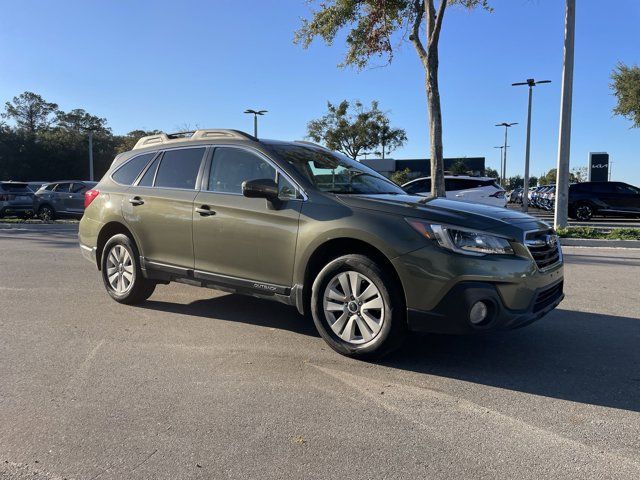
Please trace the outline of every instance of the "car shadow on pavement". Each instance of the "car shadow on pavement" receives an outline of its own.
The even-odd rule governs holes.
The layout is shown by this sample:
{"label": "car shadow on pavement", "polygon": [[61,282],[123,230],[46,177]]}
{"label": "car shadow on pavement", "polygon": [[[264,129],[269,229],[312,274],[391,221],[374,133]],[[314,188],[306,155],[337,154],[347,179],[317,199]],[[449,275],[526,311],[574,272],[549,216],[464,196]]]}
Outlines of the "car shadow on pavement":
{"label": "car shadow on pavement", "polygon": [[140,307],[178,314],[194,316],[212,319],[216,321],[228,321],[287,330],[304,335],[319,337],[312,321],[301,316],[294,307],[272,301],[236,294],[229,294],[212,298],[199,300],[186,304],[182,304],[153,300],[153,297],[140,305]]}
{"label": "car shadow on pavement", "polygon": [[475,336],[413,335],[401,350],[381,363],[390,367],[571,401],[640,412],[640,319],[564,310],[556,310],[535,324],[518,330]]}
{"label": "car shadow on pavement", "polygon": [[23,230],[17,228],[13,229],[0,229],[0,242],[4,239],[11,240],[18,240],[27,244],[31,242],[40,246],[62,248],[79,248],[77,238],[73,232],[63,231],[57,231],[35,232],[28,230]]}

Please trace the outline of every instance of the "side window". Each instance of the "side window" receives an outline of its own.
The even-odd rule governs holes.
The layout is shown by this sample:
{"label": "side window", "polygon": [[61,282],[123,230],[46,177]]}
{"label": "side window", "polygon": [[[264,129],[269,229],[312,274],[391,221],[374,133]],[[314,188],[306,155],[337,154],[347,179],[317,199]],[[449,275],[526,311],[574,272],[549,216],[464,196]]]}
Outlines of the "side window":
{"label": "side window", "polygon": [[197,177],[205,150],[205,148],[182,148],[184,149],[169,150],[165,152],[160,163],[156,176],[155,187],[190,189],[195,189]]}
{"label": "side window", "polygon": [[461,182],[461,180],[453,178],[447,178],[449,179],[445,179],[445,191],[453,191],[462,190],[466,188]]}
{"label": "side window", "polygon": [[80,183],[73,183],[71,186],[70,192],[73,193],[84,193],[87,189],[87,188],[84,184]]}
{"label": "side window", "polygon": [[69,192],[70,184],[68,183],[60,183],[55,186],[54,191],[57,192],[61,193],[65,193]]}
{"label": "side window", "polygon": [[49,191],[53,191],[57,185],[55,184],[50,184],[45,187],[45,190]]}
{"label": "side window", "polygon": [[602,182],[604,183],[599,183],[593,184],[594,186],[594,192],[598,194],[608,194],[615,193],[616,191],[615,185],[608,183]]}
{"label": "side window", "polygon": [[215,149],[208,185],[208,190],[214,192],[240,194],[242,193],[242,182],[247,180],[264,179],[275,179],[275,169],[267,162],[255,154],[239,148],[224,147],[220,147]]}
{"label": "side window", "polygon": [[139,182],[137,186],[142,186],[149,187],[153,186],[153,182],[158,165],[160,161],[160,156],[151,164],[142,177]]}
{"label": "side window", "polygon": [[278,187],[279,195],[278,193],[279,198],[284,200],[289,199],[297,199],[297,191],[294,185],[284,176],[279,174],[278,177]]}
{"label": "side window", "polygon": [[112,175],[113,180],[124,185],[131,185],[138,176],[148,162],[157,154],[153,152],[151,153],[143,154],[135,157],[128,161],[114,172]]}

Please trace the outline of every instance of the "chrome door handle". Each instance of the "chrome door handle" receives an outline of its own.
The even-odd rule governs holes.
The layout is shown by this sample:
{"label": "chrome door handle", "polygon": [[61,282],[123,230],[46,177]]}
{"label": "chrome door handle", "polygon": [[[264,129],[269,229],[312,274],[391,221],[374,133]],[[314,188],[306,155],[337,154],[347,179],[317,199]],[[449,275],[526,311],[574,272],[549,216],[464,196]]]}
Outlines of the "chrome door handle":
{"label": "chrome door handle", "polygon": [[144,201],[139,197],[134,197],[129,199],[129,203],[130,203],[134,206],[136,206],[144,204]]}
{"label": "chrome door handle", "polygon": [[195,208],[195,211],[202,216],[211,216],[216,214],[216,212],[212,210],[211,209],[208,205],[203,205]]}

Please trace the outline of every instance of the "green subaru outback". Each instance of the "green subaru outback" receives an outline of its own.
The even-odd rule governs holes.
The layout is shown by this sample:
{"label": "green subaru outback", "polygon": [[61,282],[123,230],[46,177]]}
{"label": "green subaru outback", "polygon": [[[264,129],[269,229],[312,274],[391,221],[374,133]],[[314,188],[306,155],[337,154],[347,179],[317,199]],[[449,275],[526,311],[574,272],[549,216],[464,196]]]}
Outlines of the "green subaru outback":
{"label": "green subaru outback", "polygon": [[81,253],[99,268],[108,294],[119,303],[134,304],[147,300],[158,283],[179,282],[273,299],[296,307],[301,314],[310,314],[321,336],[336,352],[360,358],[379,356],[398,347],[408,332],[469,333],[521,327],[540,318],[557,306],[563,298],[563,260],[557,236],[547,223],[507,209],[410,195],[384,177],[356,161],[308,142],[265,141],[235,130],[200,130],[186,134],[144,136],[130,152],[119,155],[97,187],[85,193],[85,212],[79,227]]}

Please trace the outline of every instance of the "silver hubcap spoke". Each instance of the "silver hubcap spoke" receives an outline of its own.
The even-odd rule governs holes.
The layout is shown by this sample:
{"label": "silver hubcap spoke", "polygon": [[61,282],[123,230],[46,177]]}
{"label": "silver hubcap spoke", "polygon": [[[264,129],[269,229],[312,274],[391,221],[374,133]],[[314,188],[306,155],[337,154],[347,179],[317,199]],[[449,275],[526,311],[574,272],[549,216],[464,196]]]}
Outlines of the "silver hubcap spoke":
{"label": "silver hubcap spoke", "polygon": [[370,279],[360,273],[353,271],[348,271],[340,273],[333,277],[326,287],[323,298],[323,305],[325,317],[334,333],[343,340],[349,343],[356,344],[366,343],[372,340],[381,330],[384,318],[384,303],[380,291]]}
{"label": "silver hubcap spoke", "polygon": [[134,267],[132,258],[127,249],[121,245],[114,245],[107,255],[106,271],[109,284],[113,290],[119,294],[125,294],[131,287],[134,280]]}

